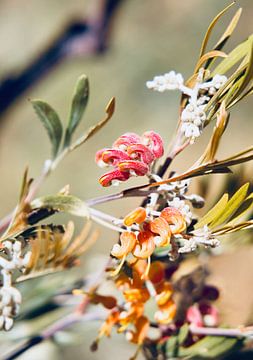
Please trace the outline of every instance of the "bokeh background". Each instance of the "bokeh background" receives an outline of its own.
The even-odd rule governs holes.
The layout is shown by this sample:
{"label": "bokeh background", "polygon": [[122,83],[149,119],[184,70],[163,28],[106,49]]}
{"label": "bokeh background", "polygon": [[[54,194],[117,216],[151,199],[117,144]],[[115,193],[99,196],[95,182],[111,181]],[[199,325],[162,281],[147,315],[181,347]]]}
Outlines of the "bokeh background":
{"label": "bokeh background", "polygon": [[[127,131],[141,133],[150,128],[162,134],[167,146],[176,126],[179,98],[179,94],[175,92],[161,94],[149,91],[144,85],[147,80],[172,69],[182,73],[185,78],[191,75],[200,47],[201,41],[209,23],[216,14],[230,2],[221,0],[189,0],[185,1],[171,0],[123,0],[117,10],[110,33],[107,50],[99,54],[84,54],[80,51],[56,65],[12,104],[0,117],[0,169],[1,179],[0,218],[15,206],[24,169],[28,164],[31,177],[38,176],[45,160],[49,156],[50,148],[46,133],[39,122],[28,99],[39,98],[46,100],[57,110],[62,119],[67,120],[71,97],[77,77],[84,72],[89,77],[91,91],[89,105],[79,132],[103,117],[105,107],[112,96],[116,96],[116,110],[113,118],[103,130],[67,158],[41,188],[40,194],[53,194],[65,185],[70,183],[72,193],[84,199],[105,194],[112,190],[102,189],[97,180],[102,173],[94,162],[94,155],[97,149],[110,145],[116,137]],[[101,0],[0,0],[0,80],[12,75],[21,73],[34,59],[38,57],[70,22],[95,17],[101,4]],[[253,251],[249,248],[241,248],[226,255],[219,256],[213,260],[213,281],[222,287],[223,298],[220,305],[225,314],[226,323],[233,325],[246,322],[250,318],[253,301],[251,282]],[[116,354],[119,359],[127,359],[133,352],[133,346],[127,345],[121,336],[102,342],[99,351],[94,354],[89,352],[89,345],[96,335],[98,324],[90,324],[82,327],[73,345],[46,343],[37,347],[20,358],[25,359],[71,359],[109,359]],[[220,152],[221,157],[248,146],[252,143],[252,98],[233,108],[229,132],[225,135]],[[94,248],[84,258],[81,270],[84,274],[96,270],[106,258],[116,235],[104,231]],[[242,6],[244,10],[236,32],[225,49],[228,50],[244,39],[252,32],[253,4],[252,0],[240,0],[235,6]],[[176,162],[178,172],[195,162],[212,131],[210,127],[195,145]],[[112,214],[123,215],[135,204],[137,200],[124,200],[99,207]],[[231,11],[216,27],[216,36],[223,29],[231,15]],[[64,284],[66,274],[56,280]],[[215,177],[212,181],[215,187],[219,180]],[[130,180],[130,185],[136,184],[135,180]]]}

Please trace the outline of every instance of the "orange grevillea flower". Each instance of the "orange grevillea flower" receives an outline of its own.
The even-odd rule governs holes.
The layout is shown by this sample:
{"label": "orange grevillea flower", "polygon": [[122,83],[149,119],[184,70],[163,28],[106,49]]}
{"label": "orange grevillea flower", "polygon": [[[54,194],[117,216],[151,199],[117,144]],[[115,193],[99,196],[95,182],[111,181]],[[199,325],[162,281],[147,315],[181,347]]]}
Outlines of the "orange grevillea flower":
{"label": "orange grevillea flower", "polygon": [[114,275],[117,275],[125,260],[128,254],[132,253],[133,256],[138,259],[147,259],[151,257],[156,247],[164,247],[169,245],[171,237],[175,234],[179,234],[185,230],[186,226],[186,222],[182,214],[178,209],[171,207],[165,207],[157,218],[147,214],[147,210],[144,207],[139,207],[127,214],[123,221],[125,226],[130,227],[135,224],[139,226],[139,230],[135,231],[125,231],[120,236],[120,244],[114,244],[111,254],[115,257],[122,260]]}
{"label": "orange grevillea flower", "polygon": [[[173,294],[173,289],[171,285],[165,278],[165,265],[161,262],[156,261],[151,264],[147,278],[144,279],[142,275],[144,270],[147,265],[147,261],[142,259],[132,263],[128,262],[128,265],[131,269],[131,277],[125,273],[121,272],[114,281],[116,285],[123,295],[124,301],[114,307],[109,314],[108,317],[101,327],[96,344],[102,336],[110,336],[112,327],[116,326],[118,333],[125,333],[127,340],[140,346],[147,336],[150,324],[150,320],[145,313],[145,304],[153,297],[157,305],[157,309],[154,315],[154,319],[160,324],[169,324],[174,318],[176,311],[176,306],[172,298]],[[154,294],[150,293],[148,282],[151,283],[154,289]],[[101,302],[104,306],[104,299],[101,298]]]}
{"label": "orange grevillea flower", "polygon": [[113,166],[115,169],[107,173],[102,176],[99,181],[102,186],[109,186],[120,181],[126,181],[131,176],[143,176],[148,173],[153,162],[164,154],[163,141],[159,134],[158,134],[153,131],[149,131],[140,136],[134,133],[126,133],[119,137],[113,144],[112,148],[105,148],[97,152],[95,158],[96,163],[101,167],[108,166]]}

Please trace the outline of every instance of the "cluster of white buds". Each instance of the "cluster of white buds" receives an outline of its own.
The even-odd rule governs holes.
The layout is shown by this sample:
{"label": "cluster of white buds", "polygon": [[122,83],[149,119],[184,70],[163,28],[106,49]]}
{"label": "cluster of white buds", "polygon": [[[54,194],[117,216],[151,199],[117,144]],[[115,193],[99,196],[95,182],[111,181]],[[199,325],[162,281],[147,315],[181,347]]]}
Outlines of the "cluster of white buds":
{"label": "cluster of white buds", "polygon": [[157,76],[156,75],[152,81],[147,81],[146,86],[150,89],[157,90],[155,91],[163,92],[167,90],[173,90],[180,89],[180,88],[183,84],[184,80],[181,74],[179,73],[175,73],[175,71],[170,71],[170,72],[163,75]]}
{"label": "cluster of white buds", "polygon": [[[186,201],[190,202],[192,206],[196,208],[200,208],[204,206],[204,199],[200,196],[195,194],[187,195],[186,194],[189,188],[190,180],[186,179],[181,181],[172,182],[167,184],[160,185],[158,188],[158,192],[164,194],[167,198],[167,202],[168,206],[176,208],[181,212],[188,226],[191,224],[193,217],[190,207],[186,202]],[[149,195],[151,199],[149,204],[151,207],[155,205],[158,198],[158,193],[154,193]],[[152,178],[158,182],[162,180],[158,175],[154,174],[153,173]]]}
{"label": "cluster of white buds", "polygon": [[181,122],[182,120],[181,130],[184,134],[186,138],[190,138],[192,144],[196,138],[199,137],[203,129],[207,116],[205,109],[206,105],[212,96],[224,85],[227,80],[227,76],[216,74],[211,80],[204,82],[204,69],[200,69],[198,75],[196,82],[193,88],[190,88],[184,85],[184,80],[182,75],[173,71],[160,76],[156,76],[152,81],[148,81],[146,84],[148,88],[161,92],[168,90],[179,90],[184,94],[188,96],[188,101],[181,115]]}
{"label": "cluster of white buds", "polygon": [[0,256],[0,264],[2,279],[2,285],[0,289],[0,329],[3,329],[7,331],[11,329],[13,325],[14,320],[12,319],[18,314],[20,305],[22,299],[19,290],[12,286],[12,281],[13,275],[15,271],[24,271],[30,260],[31,252],[27,252],[24,256],[22,253],[22,245],[21,241],[17,240],[5,240],[1,245],[2,256]]}
{"label": "cluster of white buds", "polygon": [[193,236],[189,239],[179,238],[178,236],[178,239],[181,243],[183,240],[183,246],[180,247],[178,251],[180,253],[188,253],[196,250],[199,244],[200,245],[204,245],[205,247],[214,248],[218,247],[220,245],[220,241],[218,239],[214,238],[207,225],[197,230],[193,231]]}

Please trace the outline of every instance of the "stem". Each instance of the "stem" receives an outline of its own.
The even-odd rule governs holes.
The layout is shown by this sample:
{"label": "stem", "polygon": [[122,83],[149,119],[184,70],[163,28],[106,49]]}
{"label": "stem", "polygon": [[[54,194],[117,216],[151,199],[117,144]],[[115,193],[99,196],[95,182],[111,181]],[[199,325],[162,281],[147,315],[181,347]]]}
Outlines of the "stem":
{"label": "stem", "polygon": [[20,355],[24,353],[31,348],[39,344],[45,340],[52,338],[58,331],[64,330],[79,322],[84,322],[94,320],[100,320],[104,317],[97,313],[93,313],[81,315],[80,313],[76,312],[67,315],[53,324],[48,327],[38,335],[34,336],[28,340],[16,347],[16,349],[2,358],[4,360],[13,360],[20,356]]}
{"label": "stem", "polygon": [[199,327],[192,324],[191,324],[189,328],[192,333],[198,335],[222,336],[229,337],[252,337],[253,335],[253,326],[238,328],[234,329],[220,328]]}

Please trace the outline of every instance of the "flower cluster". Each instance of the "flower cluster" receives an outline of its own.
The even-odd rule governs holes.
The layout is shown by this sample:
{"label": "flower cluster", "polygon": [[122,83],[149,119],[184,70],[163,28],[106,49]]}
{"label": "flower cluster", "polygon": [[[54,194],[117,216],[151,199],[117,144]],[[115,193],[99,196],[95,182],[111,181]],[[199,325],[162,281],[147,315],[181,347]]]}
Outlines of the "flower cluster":
{"label": "flower cluster", "polygon": [[151,167],[154,161],[162,156],[164,152],[163,141],[159,134],[153,131],[147,131],[141,136],[134,133],[126,133],[119,137],[113,144],[112,148],[107,148],[97,151],[95,159],[97,164],[102,167],[109,166],[113,166],[115,169],[107,173],[100,177],[99,181],[102,186],[118,185],[119,182],[128,180],[130,176],[143,176],[149,173]]}
{"label": "flower cluster", "polygon": [[169,246],[171,237],[182,233],[186,228],[186,223],[184,217],[178,209],[171,207],[166,207],[160,212],[149,213],[145,208],[139,207],[128,214],[124,219],[124,224],[126,227],[130,227],[134,226],[135,231],[125,231],[120,234],[120,244],[115,244],[112,249],[111,254],[113,256],[124,261],[127,255],[131,254],[138,259],[148,259],[153,253],[156,247],[165,247]]}
{"label": "flower cluster", "polygon": [[226,76],[217,74],[212,78],[205,81],[204,78],[205,73],[204,69],[200,69],[194,86],[191,88],[185,85],[182,75],[173,71],[160,76],[156,76],[152,81],[148,81],[146,84],[148,88],[161,92],[168,90],[179,90],[188,97],[187,103],[181,114],[181,130],[184,134],[186,138],[190,138],[193,143],[195,138],[199,137],[203,129],[207,116],[205,109],[206,105],[214,94],[228,81]]}
{"label": "flower cluster", "polygon": [[1,252],[5,255],[0,257],[0,263],[2,279],[3,284],[0,290],[0,327],[7,331],[11,329],[13,325],[13,317],[17,315],[19,310],[19,307],[21,303],[21,295],[18,289],[12,286],[12,276],[15,271],[24,271],[30,260],[31,254],[32,253],[28,252],[24,255],[22,255],[22,244],[19,240],[12,241],[8,240],[1,243]]}
{"label": "flower cluster", "polygon": [[145,313],[145,304],[153,297],[155,301],[157,308],[153,315],[156,322],[161,325],[167,325],[171,323],[175,316],[176,312],[176,305],[172,298],[173,290],[171,283],[166,280],[165,264],[157,261],[152,263],[147,279],[143,279],[142,274],[146,265],[146,261],[140,260],[133,264],[127,263],[132,271],[132,276],[128,277],[123,271],[115,280],[115,285],[123,293],[124,303],[118,304],[112,309],[107,318],[100,328],[99,334],[96,343],[104,336],[110,336],[113,326],[117,326],[117,333],[125,333],[127,340],[135,344],[141,345],[146,337],[149,329],[150,320]]}

